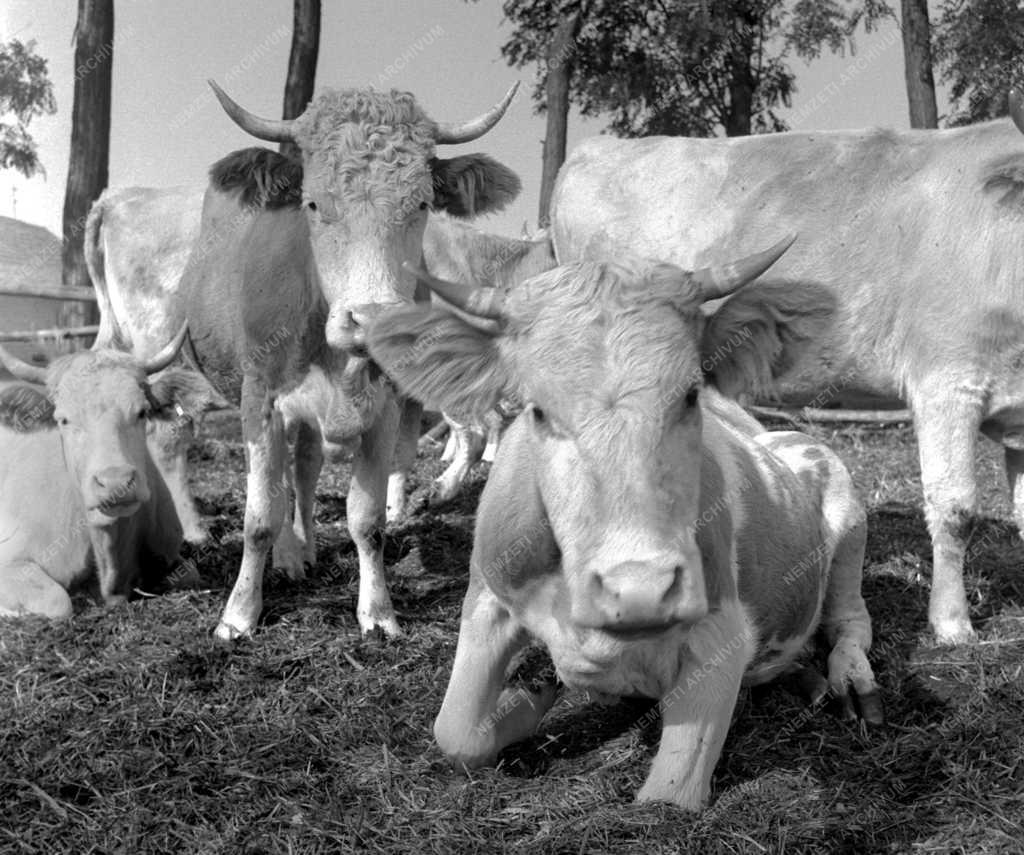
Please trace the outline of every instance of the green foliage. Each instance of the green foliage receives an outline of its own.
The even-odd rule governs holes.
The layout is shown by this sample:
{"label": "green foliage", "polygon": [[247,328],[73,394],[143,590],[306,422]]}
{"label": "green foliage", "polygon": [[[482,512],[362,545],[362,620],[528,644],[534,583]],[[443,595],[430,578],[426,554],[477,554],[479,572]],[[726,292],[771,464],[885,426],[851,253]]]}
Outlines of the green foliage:
{"label": "green foliage", "polygon": [[836,53],[852,47],[851,33],[861,21],[870,28],[879,18],[892,12],[884,0],[641,0],[625,3],[617,0],[504,0],[503,11],[515,29],[501,51],[511,65],[519,67],[538,62],[541,74],[533,96],[543,111],[547,45],[559,21],[577,11],[582,24],[569,59],[573,64],[569,98],[588,116],[609,115],[609,130],[624,137],[663,134],[710,136],[723,130],[729,134],[786,129],[777,111],[780,105],[789,106],[794,87],[788,60],[794,56],[810,61],[826,49]]}
{"label": "green foliage", "polygon": [[933,26],[933,51],[941,82],[949,86],[953,110],[947,121],[950,126],[964,125],[1001,116],[1007,113],[1007,96],[1010,86],[1024,86],[1024,8],[1015,0],[947,0],[942,4],[937,22]]}
{"label": "green foliage", "polygon": [[47,69],[47,61],[35,53],[35,41],[24,43],[16,39],[0,46],[0,116],[5,117],[0,123],[0,169],[15,168],[27,177],[43,172],[35,144],[26,128],[35,116],[55,113],[56,106]]}

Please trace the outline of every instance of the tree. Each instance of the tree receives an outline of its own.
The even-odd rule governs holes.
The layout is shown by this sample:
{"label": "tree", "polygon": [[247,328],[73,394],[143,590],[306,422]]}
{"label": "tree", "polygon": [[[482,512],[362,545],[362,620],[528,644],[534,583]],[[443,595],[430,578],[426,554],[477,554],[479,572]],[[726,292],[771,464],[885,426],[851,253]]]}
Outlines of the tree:
{"label": "tree", "polygon": [[575,47],[574,42],[579,32],[580,18],[579,13],[569,15],[556,29],[548,48],[545,91],[545,104],[547,115],[547,123],[543,149],[542,174],[538,220],[540,227],[547,227],[549,220],[549,204],[558,170],[565,160],[569,103],[569,90]]}
{"label": "tree", "polygon": [[[321,0],[294,0],[293,15],[293,30],[284,98],[283,118],[288,119],[298,117],[306,108],[313,95],[319,44],[321,20]],[[300,158],[300,150],[294,142],[287,141],[280,144],[279,149],[281,153],[296,158]]]}
{"label": "tree", "polygon": [[931,34],[927,0],[901,0],[902,37],[904,49],[904,63],[910,122],[911,128],[938,128],[938,118],[932,65]]}
{"label": "tree", "polygon": [[[67,287],[90,287],[91,283],[85,265],[83,247],[84,226],[89,209],[108,183],[114,17],[113,0],[79,0],[75,34],[75,78],[70,159],[63,214],[63,284]],[[96,322],[96,307],[75,302],[64,309],[62,321],[70,326]]]}
{"label": "tree", "polygon": [[[661,134],[709,136],[719,132],[735,135],[786,128],[776,109],[790,103],[794,77],[786,62],[791,55],[813,60],[824,48],[841,52],[850,42],[853,29],[862,19],[869,26],[889,10],[884,0],[718,0],[634,0],[504,0],[503,11],[515,29],[501,52],[516,67],[540,61],[558,23],[573,11],[582,15],[568,94],[586,116],[610,115],[610,131],[623,136]],[[534,99],[544,103],[544,69]]]}
{"label": "tree", "polygon": [[0,169],[14,168],[29,178],[38,173],[45,173],[39,160],[35,143],[26,130],[33,117],[56,112],[56,106],[48,74],[47,61],[35,53],[35,41],[24,43],[16,39],[0,46],[0,116],[13,115],[13,122],[0,121]]}
{"label": "tree", "polygon": [[933,49],[942,82],[949,85],[953,111],[947,120],[949,125],[963,125],[1007,114],[1007,95],[1011,86],[1024,84],[1024,68],[1021,63],[1021,56],[1024,51],[1024,10],[1016,0],[947,0],[941,6],[938,19],[933,29]]}

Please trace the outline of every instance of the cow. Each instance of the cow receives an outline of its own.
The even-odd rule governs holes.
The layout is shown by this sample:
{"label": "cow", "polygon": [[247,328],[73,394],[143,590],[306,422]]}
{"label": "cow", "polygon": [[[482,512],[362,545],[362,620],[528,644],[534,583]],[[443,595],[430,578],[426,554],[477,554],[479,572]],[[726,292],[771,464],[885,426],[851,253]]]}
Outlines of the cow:
{"label": "cow", "polygon": [[[828,293],[762,284],[739,290],[785,252],[787,242],[723,268],[687,272],[675,266],[618,253],[615,259],[575,261],[533,278],[508,294],[420,277],[463,311],[499,323],[498,332],[435,308],[397,308],[378,319],[369,332],[369,352],[404,390],[429,404],[456,411],[515,391],[526,407],[505,434],[480,501],[453,672],[433,731],[443,753],[468,768],[492,763],[502,748],[531,734],[555,698],[555,689],[501,691],[506,669],[531,634],[546,644],[562,682],[606,695],[659,697],[664,718],[661,745],[639,797],[697,809],[704,804],[742,682],[764,681],[789,670],[820,624],[831,646],[827,673],[831,691],[850,702],[854,691],[866,720],[881,721],[881,707],[869,661],[871,624],[860,590],[867,518],[846,469],[830,449],[797,432],[768,433],[727,396],[748,385],[760,388],[828,323],[833,301]],[[733,295],[709,319],[701,304]]]}
{"label": "cow", "polygon": [[652,138],[634,141],[597,136],[578,145],[562,167],[552,201],[552,236],[558,261],[630,250],[688,267],[735,251],[740,241],[760,241],[779,228],[801,233],[800,244],[772,271],[774,280],[795,286],[812,283],[829,290],[838,302],[836,323],[783,379],[782,390],[813,393],[840,388],[905,398],[912,410],[918,443],[925,515],[933,546],[933,569],[928,618],[938,643],[967,643],[974,638],[964,586],[963,561],[977,494],[973,455],[978,431],[1002,444],[1017,522],[1024,529],[1024,287],[1024,254],[1019,241],[1024,204],[1024,99],[1014,93],[1010,118],[948,130],[796,132],[724,139]]}
{"label": "cow", "polygon": [[[99,326],[93,349],[113,348],[131,353],[138,359],[149,360],[180,327],[185,314],[177,299],[177,286],[199,228],[203,188],[175,187],[162,189],[133,187],[105,190],[93,204],[87,217],[83,240],[86,265],[97,295]],[[180,418],[176,422],[156,421],[151,426],[149,447],[171,493],[187,542],[200,546],[208,539],[187,482],[187,450],[196,432],[192,421]]]}
{"label": "cow", "polygon": [[[149,585],[163,581],[178,559],[183,531],[167,488],[146,446],[146,426],[155,419],[175,419],[181,411],[196,415],[209,403],[206,387],[193,372],[167,369],[185,338],[183,327],[172,341],[145,362],[110,348],[82,351],[59,357],[46,368],[27,364],[0,348],[0,363],[23,383],[9,383],[0,388],[0,615],[38,614],[63,619],[73,612],[68,590],[93,581],[108,607],[124,602],[137,583]],[[150,382],[147,375],[163,372]]]}
{"label": "cow", "polygon": [[[266,554],[282,528],[287,494],[285,426],[277,402],[317,369],[340,391],[319,423],[321,438],[333,444],[357,444],[347,500],[347,523],[358,554],[360,578],[357,617],[362,632],[400,633],[383,570],[386,477],[399,429],[399,402],[390,382],[365,354],[365,324],[382,308],[413,301],[416,278],[401,268],[403,261],[418,262],[429,209],[467,217],[501,209],[520,191],[518,176],[482,153],[440,159],[434,147],[471,141],[483,135],[502,118],[516,92],[514,85],[499,103],[477,118],[457,124],[432,121],[409,92],[350,89],[324,90],[297,119],[266,119],[246,111],[211,81],[220,104],[241,130],[268,142],[294,141],[301,153],[301,200],[296,204],[293,166],[243,152],[222,159],[213,168],[202,206],[201,227],[178,287],[190,326],[189,357],[219,392],[240,407],[247,465],[242,565],[215,634],[226,642],[252,633],[262,608],[262,577]],[[307,424],[298,425],[295,471],[307,478],[319,468],[320,438]],[[296,492],[311,494],[316,481],[295,484]]]}
{"label": "cow", "polygon": [[[444,216],[431,216],[424,235],[423,260],[425,270],[438,278],[458,282],[508,289],[529,278],[555,266],[553,248],[545,230],[532,236],[516,239],[483,232],[466,223]],[[442,459],[451,461],[436,483],[438,500],[449,501],[458,495],[473,466],[482,459],[493,460],[504,418],[500,412],[490,412],[477,422],[449,414],[444,414],[451,427],[451,437]]]}

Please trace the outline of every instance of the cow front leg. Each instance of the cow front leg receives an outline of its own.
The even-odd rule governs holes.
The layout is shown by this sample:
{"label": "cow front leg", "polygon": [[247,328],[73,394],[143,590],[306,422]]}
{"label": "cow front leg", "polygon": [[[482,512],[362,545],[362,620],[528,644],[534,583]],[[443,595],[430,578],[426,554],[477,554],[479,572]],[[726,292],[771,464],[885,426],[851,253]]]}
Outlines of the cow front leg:
{"label": "cow front leg", "polygon": [[1005,469],[1015,518],[1020,535],[1024,538],[1024,450],[1005,447],[1004,452]]}
{"label": "cow front leg", "polygon": [[360,578],[357,611],[357,618],[363,635],[379,627],[387,635],[393,637],[401,633],[393,608],[384,571],[383,548],[386,508],[387,473],[393,451],[398,421],[398,406],[392,398],[384,404],[380,416],[364,437],[352,465],[352,477],[347,499],[347,518],[350,533],[357,549]]}
{"label": "cow front leg", "polygon": [[307,422],[300,422],[297,428],[294,449],[294,461],[292,469],[292,485],[294,493],[293,511],[286,507],[286,518],[273,548],[273,566],[284,571],[290,580],[300,580],[306,578],[305,565],[314,566],[316,562],[315,534],[313,520],[316,487],[323,463],[322,440],[318,430]]}
{"label": "cow front leg", "polygon": [[711,614],[696,625],[687,638],[688,650],[682,658],[683,665],[673,687],[661,700],[663,726],[660,744],[647,778],[637,797],[639,801],[666,801],[692,811],[701,809],[709,796],[712,775],[720,755],[736,703],[743,674],[754,654],[755,636],[742,607],[734,600],[723,603],[720,611]]}
{"label": "cow front leg", "polygon": [[502,749],[532,735],[544,715],[554,702],[557,693],[554,686],[546,687],[539,692],[531,692],[523,688],[503,688],[506,671],[513,657],[526,643],[528,636],[518,623],[487,589],[474,580],[464,600],[458,642],[452,671],[442,706],[434,725],[435,738],[442,752],[456,764],[470,769],[493,764]]}
{"label": "cow front leg", "polygon": [[147,443],[150,453],[168,488],[183,531],[185,541],[195,545],[204,544],[208,539],[208,534],[202,524],[188,480],[188,450],[195,439],[195,425],[192,418],[182,415],[170,421],[157,419],[150,422],[147,432]]}
{"label": "cow front leg", "polygon": [[423,413],[422,403],[406,397],[401,403],[401,417],[394,452],[394,457],[387,487],[386,516],[387,523],[394,523],[403,518],[407,512],[408,504],[407,488],[408,476],[415,462]]}
{"label": "cow front leg", "polygon": [[446,469],[436,480],[438,501],[447,502],[458,496],[474,465],[479,462],[484,450],[485,439],[481,432],[471,424],[460,424],[445,416],[451,426],[450,442],[454,441],[454,448],[449,465]]}
{"label": "cow front leg", "polygon": [[246,452],[247,474],[242,563],[235,583],[215,634],[221,640],[230,641],[253,632],[262,608],[262,582],[267,553],[280,531],[284,518],[288,494],[285,470],[287,450],[281,414],[274,408],[269,393],[262,381],[247,376],[243,382],[241,406],[243,437]]}
{"label": "cow front leg", "polygon": [[967,534],[976,503],[976,487],[974,471],[974,453],[980,421],[980,402],[961,396],[953,396],[923,389],[912,400],[918,441],[925,514],[933,549],[933,569],[929,608],[929,621],[938,642],[949,644],[966,643],[976,638],[970,622],[963,573]]}
{"label": "cow front leg", "polygon": [[27,614],[41,615],[53,619],[68,619],[73,613],[72,602],[66,590],[47,574],[43,568],[33,561],[21,560],[0,565],[0,616],[19,616]]}

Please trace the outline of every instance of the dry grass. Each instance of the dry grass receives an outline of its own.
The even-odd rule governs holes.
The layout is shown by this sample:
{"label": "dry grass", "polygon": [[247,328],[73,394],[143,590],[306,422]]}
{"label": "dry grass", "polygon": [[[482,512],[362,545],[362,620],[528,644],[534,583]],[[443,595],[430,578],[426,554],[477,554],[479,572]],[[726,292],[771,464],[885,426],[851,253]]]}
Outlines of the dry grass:
{"label": "dry grass", "polygon": [[[1017,531],[1003,522],[1008,512],[992,447],[979,456],[986,512],[976,525],[968,583],[980,643],[963,649],[937,648],[928,641],[926,618],[929,545],[921,513],[914,444],[909,429],[821,431],[848,462],[871,509],[866,595],[876,626],[875,663],[890,724],[874,731],[816,710],[779,684],[744,693],[715,780],[712,807],[701,816],[631,803],[657,743],[658,725],[636,727],[650,706],[634,702],[601,708],[577,693],[566,694],[530,743],[507,750],[500,767],[465,778],[452,772],[431,742],[430,729],[450,672],[480,474],[469,496],[449,508],[424,508],[390,532],[386,550],[395,600],[408,635],[396,642],[360,638],[354,616],[357,562],[343,526],[345,467],[334,468],[320,485],[321,562],[315,579],[296,585],[270,580],[263,624],[256,639],[225,650],[210,637],[241,551],[242,459],[233,426],[221,421],[219,434],[202,442],[199,492],[217,545],[199,560],[208,590],[140,600],[110,614],[82,599],[75,620],[62,626],[33,621],[0,623],[0,851],[45,853],[512,852],[545,853],[802,852],[1024,852],[1024,585]],[[421,492],[441,466],[421,458],[416,473]]]}

